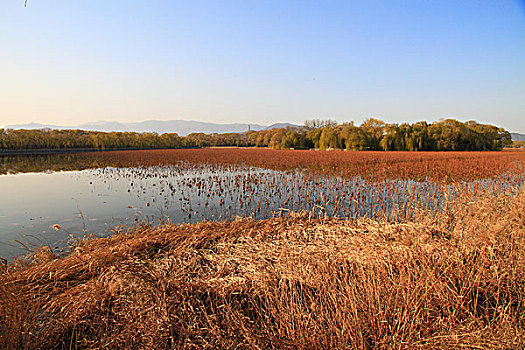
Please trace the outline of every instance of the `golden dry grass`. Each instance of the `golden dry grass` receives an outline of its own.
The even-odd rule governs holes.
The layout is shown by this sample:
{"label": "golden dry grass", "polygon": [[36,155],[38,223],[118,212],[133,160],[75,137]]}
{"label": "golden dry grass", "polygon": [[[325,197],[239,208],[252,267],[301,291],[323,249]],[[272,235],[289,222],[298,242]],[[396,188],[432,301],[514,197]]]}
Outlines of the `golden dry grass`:
{"label": "golden dry grass", "polygon": [[56,258],[49,250],[43,249],[34,255],[34,262],[26,266],[9,265],[0,276],[0,349],[108,348],[157,349],[179,348],[380,349],[520,349],[525,345],[525,203],[525,192],[515,196],[482,199],[456,206],[437,219],[421,219],[407,223],[392,223],[362,219],[355,221],[310,218],[305,214],[259,221],[244,219],[227,222],[137,228],[133,231],[82,242],[66,256]]}

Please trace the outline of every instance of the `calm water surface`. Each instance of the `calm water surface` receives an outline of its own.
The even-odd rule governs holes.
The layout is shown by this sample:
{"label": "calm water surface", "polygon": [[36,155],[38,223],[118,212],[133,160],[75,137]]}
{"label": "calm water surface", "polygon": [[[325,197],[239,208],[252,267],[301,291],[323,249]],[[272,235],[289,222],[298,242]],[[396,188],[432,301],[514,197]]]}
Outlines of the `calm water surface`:
{"label": "calm water surface", "polygon": [[[83,170],[32,172],[0,175],[0,257],[9,259],[42,245],[47,245],[56,250],[62,249],[73,239],[86,234],[109,235],[119,226],[125,227],[141,222],[156,223],[168,220],[175,223],[227,219],[237,216],[249,216],[259,219],[286,214],[292,211],[308,211],[315,215],[325,215],[355,218],[363,216],[397,219],[408,218],[419,210],[435,211],[439,209],[445,197],[456,194],[454,185],[440,185],[429,182],[400,181],[366,182],[359,178],[346,179],[314,175],[299,171],[282,172],[250,167],[214,166],[180,163],[169,166],[142,168],[138,167],[122,168],[109,167]],[[523,176],[503,183],[492,180],[484,180],[463,184],[463,188],[491,187],[500,191],[510,186],[522,187]],[[17,167],[33,169],[31,160],[39,164],[39,170],[57,169],[57,164],[42,167],[42,156],[22,157]],[[67,168],[67,164],[61,164],[62,168]]]}

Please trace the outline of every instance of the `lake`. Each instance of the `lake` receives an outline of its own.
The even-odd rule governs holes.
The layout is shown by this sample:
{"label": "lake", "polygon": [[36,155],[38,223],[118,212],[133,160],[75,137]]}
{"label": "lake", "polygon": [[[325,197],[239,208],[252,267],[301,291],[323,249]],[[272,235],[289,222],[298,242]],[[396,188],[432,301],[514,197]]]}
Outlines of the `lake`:
{"label": "lake", "polygon": [[80,155],[70,155],[1,157],[3,173],[0,178],[0,256],[8,260],[44,245],[59,251],[85,234],[107,235],[137,224],[156,224],[160,222],[187,223],[205,220],[221,220],[244,216],[260,219],[297,212],[307,212],[313,216],[332,216],[355,219],[363,216],[401,221],[417,215],[436,213],[446,204],[458,200],[467,193],[472,196],[477,191],[489,189],[496,194],[509,189],[519,189],[523,184],[523,176],[514,174],[503,179],[488,178],[449,184],[427,181],[386,179],[379,181],[368,181],[359,176],[347,177],[328,175],[300,169],[277,170],[245,165],[182,161],[176,161],[158,166],[113,166],[94,155]]}

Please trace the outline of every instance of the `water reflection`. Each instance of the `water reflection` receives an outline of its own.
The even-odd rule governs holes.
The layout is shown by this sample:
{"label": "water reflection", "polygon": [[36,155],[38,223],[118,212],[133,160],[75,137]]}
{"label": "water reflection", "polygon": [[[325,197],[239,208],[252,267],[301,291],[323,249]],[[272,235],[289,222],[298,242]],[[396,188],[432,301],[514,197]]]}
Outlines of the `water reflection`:
{"label": "water reflection", "polygon": [[518,190],[523,185],[524,175],[505,175],[495,178],[449,184],[408,180],[387,180],[370,182],[358,177],[346,178],[322,175],[301,170],[279,171],[243,166],[216,164],[200,164],[180,161],[168,166],[140,167],[116,167],[96,155],[51,155],[2,157],[2,172],[10,175],[0,175],[0,257],[11,259],[35,246],[49,245],[54,249],[61,249],[72,236],[94,233],[100,235],[110,234],[117,226],[127,226],[144,221],[154,224],[168,220],[175,223],[228,219],[238,216],[249,216],[258,219],[295,212],[307,211],[314,216],[335,216],[345,218],[358,218],[363,216],[393,220],[406,220],[422,212],[432,215],[438,212],[444,204],[454,202],[462,196],[475,196],[490,192],[495,195],[509,189]]}
{"label": "water reflection", "polygon": [[[11,258],[25,249],[21,245],[49,245],[55,249],[60,248],[71,234],[83,234],[87,233],[108,234],[118,225],[129,225],[142,220],[155,224],[162,220],[169,220],[176,223],[209,220],[230,219],[238,215],[260,219],[295,211],[307,211],[316,216],[328,215],[349,218],[358,218],[362,216],[392,220],[404,220],[422,211],[436,212],[444,202],[444,195],[449,201],[462,193],[468,192],[473,195],[488,188],[501,192],[511,185],[518,189],[523,183],[523,177],[509,177],[504,180],[483,180],[460,185],[442,185],[431,182],[399,181],[386,181],[371,183],[357,177],[351,179],[314,175],[299,170],[284,172],[249,167],[180,163],[172,166],[154,167],[117,168],[110,167],[68,172],[34,173],[0,176],[0,256]],[[53,227],[56,223],[62,228],[57,231]]]}
{"label": "water reflection", "polygon": [[100,157],[96,157],[96,154],[91,155],[83,153],[82,154],[74,153],[69,154],[55,154],[33,155],[20,155],[0,156],[0,175],[23,173],[37,173],[49,171],[65,171],[80,170],[103,167],[111,165],[109,161]]}

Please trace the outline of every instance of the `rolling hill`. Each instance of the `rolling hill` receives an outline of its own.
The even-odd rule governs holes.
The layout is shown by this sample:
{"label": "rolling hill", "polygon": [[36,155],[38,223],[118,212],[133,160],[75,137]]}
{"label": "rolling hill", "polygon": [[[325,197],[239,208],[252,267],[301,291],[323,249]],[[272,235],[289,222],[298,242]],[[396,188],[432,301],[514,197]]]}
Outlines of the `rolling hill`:
{"label": "rolling hill", "polygon": [[525,134],[515,133],[511,133],[511,137],[513,141],[525,141]]}
{"label": "rolling hill", "polygon": [[32,123],[11,125],[5,126],[5,128],[14,129],[77,129],[110,132],[115,131],[151,132],[164,133],[176,133],[182,136],[185,136],[191,133],[200,132],[208,134],[215,133],[219,133],[244,132],[250,130],[258,131],[259,130],[300,126],[288,123],[278,123],[268,126],[257,124],[236,123],[224,124],[197,121],[175,120],[164,121],[154,120],[150,120],[142,122],[127,123],[104,121],[83,124],[75,126],[63,126],[47,124]]}

